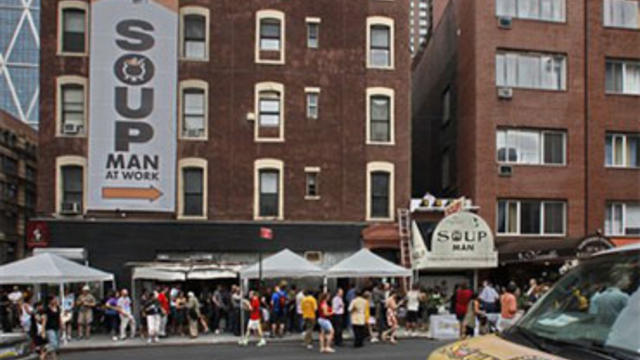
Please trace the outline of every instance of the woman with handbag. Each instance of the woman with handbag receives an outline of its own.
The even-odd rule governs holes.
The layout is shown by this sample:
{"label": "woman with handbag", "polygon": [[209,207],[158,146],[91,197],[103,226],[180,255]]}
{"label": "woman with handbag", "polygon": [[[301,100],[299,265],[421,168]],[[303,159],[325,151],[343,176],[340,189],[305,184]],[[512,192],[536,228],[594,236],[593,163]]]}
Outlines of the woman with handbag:
{"label": "woman with handbag", "polygon": [[193,292],[188,292],[188,298],[186,307],[187,309],[187,315],[189,327],[189,334],[192,339],[198,337],[198,326],[199,320],[201,316],[200,311],[200,304],[198,300]]}

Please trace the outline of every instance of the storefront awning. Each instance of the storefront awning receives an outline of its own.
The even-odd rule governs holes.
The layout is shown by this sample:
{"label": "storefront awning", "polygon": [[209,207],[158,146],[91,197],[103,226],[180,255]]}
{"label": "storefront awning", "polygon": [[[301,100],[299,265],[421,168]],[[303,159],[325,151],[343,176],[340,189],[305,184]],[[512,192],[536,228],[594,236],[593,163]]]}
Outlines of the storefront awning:
{"label": "storefront awning", "polygon": [[223,264],[212,262],[202,262],[195,264],[180,262],[153,262],[151,263],[132,263],[133,269],[133,279],[165,281],[170,282],[176,281],[197,280],[228,279],[236,278],[241,267],[241,264]]}
{"label": "storefront awning", "polygon": [[562,238],[540,239],[522,240],[524,239],[503,240],[498,242],[497,246],[499,253],[499,262],[503,265],[519,263],[552,262],[561,263],[565,261],[572,260],[588,256],[597,252],[615,247],[609,239],[597,235],[580,238]]}

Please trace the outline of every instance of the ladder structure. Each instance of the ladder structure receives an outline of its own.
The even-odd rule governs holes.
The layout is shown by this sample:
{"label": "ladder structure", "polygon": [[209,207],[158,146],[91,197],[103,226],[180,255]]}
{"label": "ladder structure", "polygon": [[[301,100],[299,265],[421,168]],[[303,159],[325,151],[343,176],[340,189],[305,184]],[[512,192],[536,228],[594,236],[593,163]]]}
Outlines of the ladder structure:
{"label": "ladder structure", "polygon": [[[397,210],[398,218],[398,225],[399,237],[400,241],[401,265],[413,271],[412,261],[411,226],[411,220],[410,211],[405,208],[400,208]],[[405,289],[407,291],[408,285],[412,283],[412,279],[410,279],[409,283],[403,280]]]}

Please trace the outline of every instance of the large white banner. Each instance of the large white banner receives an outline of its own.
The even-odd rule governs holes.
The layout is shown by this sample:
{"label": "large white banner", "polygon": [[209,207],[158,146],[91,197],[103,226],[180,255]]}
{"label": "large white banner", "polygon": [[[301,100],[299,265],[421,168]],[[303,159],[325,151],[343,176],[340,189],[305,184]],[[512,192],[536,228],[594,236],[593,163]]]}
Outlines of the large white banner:
{"label": "large white banner", "polygon": [[88,208],[92,210],[106,210],[175,211],[176,131],[177,36],[178,32],[177,0],[93,0],[91,9],[90,98],[88,179]]}

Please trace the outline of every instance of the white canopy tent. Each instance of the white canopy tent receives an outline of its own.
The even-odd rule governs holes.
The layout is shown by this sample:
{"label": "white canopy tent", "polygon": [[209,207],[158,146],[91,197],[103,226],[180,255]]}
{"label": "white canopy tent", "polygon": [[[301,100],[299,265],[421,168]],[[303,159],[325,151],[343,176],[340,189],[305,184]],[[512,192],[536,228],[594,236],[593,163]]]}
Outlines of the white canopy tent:
{"label": "white canopy tent", "polygon": [[[287,248],[278,253],[262,260],[262,278],[291,278],[322,277],[325,275],[325,271],[321,268],[311,263],[301,256],[296,254]],[[256,279],[260,277],[260,262],[251,265],[240,270],[240,275],[241,279]]]}
{"label": "white canopy tent", "polygon": [[114,281],[113,274],[108,273],[70,261],[52,253],[45,253],[0,266],[0,284],[50,284],[54,283],[58,284],[91,282]]}
{"label": "white canopy tent", "polygon": [[353,278],[376,277],[384,278],[385,277],[412,277],[412,271],[408,269],[393,263],[375,254],[366,248],[359,251],[330,268],[326,273],[327,278]]}

